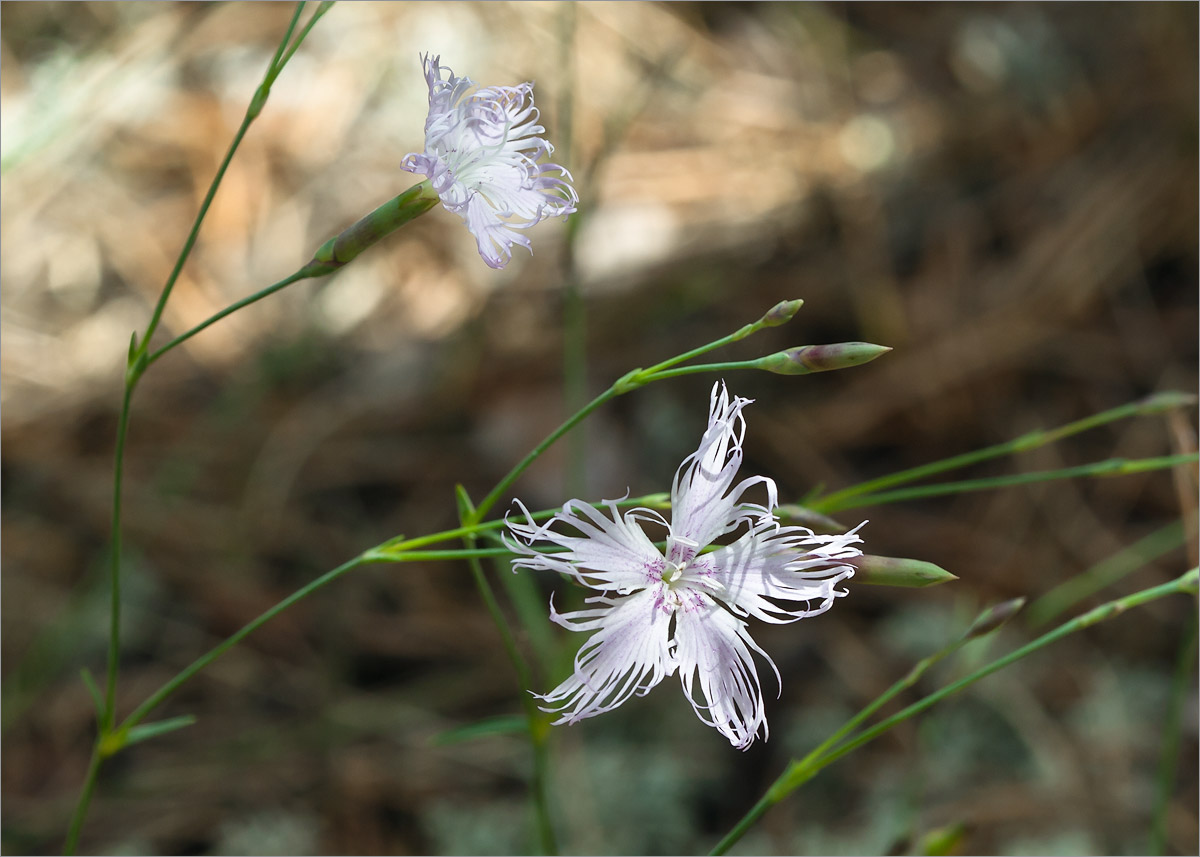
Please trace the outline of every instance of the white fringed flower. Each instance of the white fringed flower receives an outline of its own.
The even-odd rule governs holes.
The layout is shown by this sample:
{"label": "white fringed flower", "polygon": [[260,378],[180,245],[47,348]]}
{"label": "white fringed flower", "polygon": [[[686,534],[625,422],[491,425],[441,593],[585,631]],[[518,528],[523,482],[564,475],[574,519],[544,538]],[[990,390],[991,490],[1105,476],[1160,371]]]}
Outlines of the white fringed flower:
{"label": "white fringed flower", "polygon": [[424,153],[408,153],[400,164],[404,170],[427,175],[446,209],[459,215],[476,239],[481,257],[492,268],[503,268],[511,257],[512,244],[519,244],[532,251],[528,237],[515,230],[531,227],[545,218],[573,213],[578,199],[565,167],[536,161],[554,150],[550,143],[539,135],[544,133],[533,100],[533,84],[528,82],[515,87],[485,87],[468,94],[476,84],[469,78],[455,76],[449,68],[440,66],[440,57],[422,56],[429,93],[429,108]]}
{"label": "white fringed flower", "polygon": [[[734,483],[741,461],[745,424],[741,411],[751,400],[729,396],[723,384],[713,385],[709,422],[697,451],[683,460],[672,485],[673,522],[649,509],[637,508],[621,513],[614,501],[604,501],[608,515],[584,501],[571,500],[543,526],[533,522],[522,504],[526,523],[508,522],[515,567],[564,573],[599,594],[586,599],[589,608],[560,615],[551,604],[551,620],[571,630],[595,632],[576,654],[574,674],[547,695],[536,695],[562,716],[555,723],[571,723],[617,708],[634,694],[641,696],[678,669],[683,689],[699,718],[743,750],[761,733],[764,741],[768,734],[762,690],[751,653],[764,657],[780,680],[773,661],[751,640],[744,618],[751,616],[770,623],[786,623],[824,612],[847,591],[836,586],[854,575],[846,560],[861,555],[857,531],[826,537],[799,526],[781,526],[773,511],[777,502],[776,484],[765,476]],[[666,528],[666,551],[659,551],[643,528],[647,523]],[[766,488],[766,506],[743,502],[743,494],[758,484]],[[746,531],[729,544],[704,553],[718,539],[744,527]],[[566,550],[544,554],[533,549],[536,542],[548,541]],[[568,526],[574,533],[555,530],[556,523]]]}

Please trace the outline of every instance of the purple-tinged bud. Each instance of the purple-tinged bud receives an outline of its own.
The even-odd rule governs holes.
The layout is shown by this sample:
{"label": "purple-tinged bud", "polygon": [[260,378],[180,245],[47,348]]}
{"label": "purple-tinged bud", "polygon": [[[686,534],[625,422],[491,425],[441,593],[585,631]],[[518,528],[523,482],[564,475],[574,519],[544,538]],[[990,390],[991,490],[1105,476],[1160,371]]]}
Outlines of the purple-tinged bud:
{"label": "purple-tinged bud", "polygon": [[1021,610],[1026,602],[1026,598],[1018,597],[989,607],[978,616],[964,635],[964,639],[974,639],[982,637],[997,630]]}
{"label": "purple-tinged bud", "polygon": [[834,344],[801,346],[773,354],[756,361],[759,368],[779,374],[790,375],[800,375],[853,367],[867,363],[892,350],[890,347],[861,342],[843,342]]}
{"label": "purple-tinged bud", "polygon": [[781,301],[760,319],[759,326],[764,327],[773,327],[780,326],[790,321],[805,302],[801,299]]}

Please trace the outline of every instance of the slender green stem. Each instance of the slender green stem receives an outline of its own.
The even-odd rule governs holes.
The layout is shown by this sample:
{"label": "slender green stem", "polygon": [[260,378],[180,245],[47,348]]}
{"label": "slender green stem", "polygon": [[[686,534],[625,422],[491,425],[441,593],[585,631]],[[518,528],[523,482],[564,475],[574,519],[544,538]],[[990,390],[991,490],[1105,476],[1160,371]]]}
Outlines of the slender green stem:
{"label": "slender green stem", "polygon": [[[564,400],[568,414],[575,412],[585,405],[587,392],[586,309],[575,275],[568,273],[564,291],[564,345],[563,358],[564,380]],[[567,496],[584,496],[586,492],[587,437],[582,428],[570,436],[567,458],[566,489]]]}
{"label": "slender green stem", "polygon": [[1150,841],[1148,853],[1156,855],[1165,853],[1168,838],[1167,819],[1179,758],[1184,707],[1189,697],[1190,686],[1195,674],[1197,631],[1197,616],[1194,611],[1189,620],[1188,630],[1179,650],[1163,732],[1161,753],[1157,776],[1156,798],[1151,828]]}
{"label": "slender green stem", "polygon": [[116,692],[119,663],[121,612],[121,568],[122,546],[121,516],[122,506],[123,465],[132,395],[138,377],[135,373],[127,372],[117,431],[117,440],[114,461],[114,470],[110,546],[110,626],[103,714],[100,724],[101,731],[111,729],[115,718]]}
{"label": "slender green stem", "polygon": [[[468,563],[474,580],[488,612],[500,635],[503,647],[517,675],[521,699],[526,715],[527,726],[533,754],[533,772],[531,790],[540,843],[544,854],[556,854],[557,850],[549,808],[547,789],[547,756],[545,747],[547,736],[545,719],[528,692],[533,687],[533,675],[528,663],[520,651],[510,628],[478,557],[469,556]],[[460,516],[466,524],[468,517],[480,514],[478,508],[473,506],[464,489],[459,486],[459,497]],[[474,533],[462,537],[468,553],[474,552],[477,538]]]}
{"label": "slender green stem", "polygon": [[298,281],[314,276],[321,276],[321,274],[308,273],[308,265],[288,277],[226,307],[192,328],[176,337],[148,356],[146,363],[147,368],[171,350],[227,316],[268,296]]}
{"label": "slender green stem", "polygon": [[285,610],[314,592],[326,586],[367,561],[364,555],[360,555],[333,569],[290,595],[258,616],[229,637],[199,657],[150,696],[118,726],[118,731],[124,732],[141,721],[191,678],[239,642]]}
{"label": "slender green stem", "polygon": [[421,551],[367,552],[366,557],[368,562],[399,562],[440,561],[460,559],[476,559],[507,556],[512,554],[511,550],[501,547],[494,548],[474,548]]}
{"label": "slender green stem", "polygon": [[[564,274],[563,303],[564,328],[563,347],[563,391],[566,414],[573,413],[587,403],[587,308],[582,296],[575,266],[575,245],[581,223],[587,212],[577,210],[570,220],[572,224],[566,236],[562,266]],[[564,3],[559,8],[559,57],[561,73],[555,139],[561,152],[565,153],[566,163],[575,163],[573,147],[573,113],[576,69],[574,44],[576,24],[576,9],[573,3]],[[565,493],[571,497],[586,496],[587,435],[582,428],[570,436],[568,442]]]}
{"label": "slender green stem", "polygon": [[679,375],[724,368],[759,368],[746,365],[750,361],[725,364],[713,364],[672,372],[671,367],[742,339],[760,330],[783,323],[790,319],[801,305],[801,300],[782,302],[757,321],[746,325],[731,334],[679,355],[667,359],[647,369],[636,369],[628,373],[566,420],[512,469],[478,505],[474,512],[475,520],[481,519],[516,480],[544,451],[599,407],[611,399],[652,382]]}
{"label": "slender green stem", "polygon": [[[323,0],[296,39],[287,49],[280,60],[280,54],[278,49],[276,55],[276,76],[289,61],[302,44],[317,22],[330,10],[335,3],[330,0]],[[291,27],[295,25],[294,19]]]}
{"label": "slender green stem", "polygon": [[1184,540],[1183,523],[1177,520],[1153,532],[1131,545],[1106,558],[1085,571],[1073,576],[1046,593],[1031,605],[1025,615],[1026,622],[1030,628],[1036,628],[1050,621],[1074,605],[1182,544]]}
{"label": "slender green stem", "polygon": [[[398,538],[380,545],[367,551],[364,555],[371,561],[390,561],[398,554],[407,553],[413,548],[459,539],[465,536],[475,534],[485,535],[490,532],[504,528],[507,524],[505,518],[497,518],[411,539]],[[660,492],[616,501],[616,505],[620,508],[643,506],[662,509],[670,507],[669,494]],[[535,521],[547,520],[562,510],[556,508],[531,513],[530,518]]]}
{"label": "slender green stem", "polygon": [[822,497],[808,505],[816,511],[828,513],[832,509],[850,508],[842,502],[850,497],[871,493],[984,461],[1038,448],[1096,427],[1128,417],[1161,413],[1165,410],[1194,403],[1195,397],[1185,394],[1167,391],[1093,415],[1053,429],[1034,431],[1013,440],[869,480]]}
{"label": "slender green stem", "polygon": [[1183,454],[1130,460],[1119,458],[1051,471],[1040,471],[906,488],[861,496],[844,496],[835,501],[832,495],[809,505],[825,514],[856,508],[945,495],[987,490],[1015,485],[1082,477],[1126,475],[1168,468],[1200,460],[1200,453]]}
{"label": "slender green stem", "polygon": [[757,360],[747,360],[705,364],[699,364],[683,367],[660,370],[646,370],[647,380],[661,380],[688,375],[708,372],[753,369],[761,369]]}
{"label": "slender green stem", "polygon": [[86,817],[94,791],[102,761],[97,744],[93,749],[80,797],[72,814],[63,850],[64,855],[73,855],[76,851],[83,823]]}
{"label": "slender green stem", "polygon": [[[661,378],[674,377],[665,370],[747,337],[767,326],[760,320],[746,325],[729,335],[661,362],[645,370],[642,374],[646,376],[654,375]],[[753,361],[742,361],[734,364],[711,364],[716,368],[727,366],[739,368],[746,368],[742,363],[748,363]],[[708,367],[700,371],[709,371]]]}
{"label": "slender green stem", "polygon": [[1066,623],[1025,645],[929,695],[830,751],[817,755],[811,754],[803,760],[794,760],[754,806],[714,848],[710,853],[716,855],[723,854],[744,835],[763,814],[827,766],[944,699],[1064,637],[1100,622],[1114,618],[1127,610],[1176,593],[1196,594],[1200,571],[1194,568],[1175,580],[1104,604]]}
{"label": "slender green stem", "polygon": [[[473,514],[480,518],[493,507],[502,495],[541,454],[565,434],[603,404],[623,392],[620,384],[631,376],[626,377],[611,386],[570,417],[541,442],[516,465],[507,474],[477,506]],[[468,520],[463,523],[469,525],[474,521]]]}
{"label": "slender green stem", "polygon": [[200,229],[231,162],[251,124],[261,111],[267,99],[270,87],[315,22],[329,7],[324,2],[286,55],[284,54],[305,5],[302,0],[297,5],[286,30],[206,193],[183,245],[165,282],[140,342],[134,337],[130,344],[115,450],[110,558],[110,628],[104,702],[91,759],[82,790],[71,819],[64,848],[67,853],[74,853],[85,820],[100,769],[106,754],[101,749],[106,745],[119,747],[120,743],[111,741],[116,714],[116,693],[119,665],[121,606],[122,533],[121,528],[123,464],[133,393],[138,381],[150,363],[183,339],[177,340],[147,359],[149,348],[175,284],[195,245]]}
{"label": "slender green stem", "polygon": [[163,288],[139,348],[139,353],[146,353],[177,280],[196,242],[200,229],[227,170],[247,131],[260,112],[270,86],[283,68],[283,63],[278,60],[285,49],[305,5],[303,0],[298,3],[287,30],[260,84],[210,185],[182,248]]}

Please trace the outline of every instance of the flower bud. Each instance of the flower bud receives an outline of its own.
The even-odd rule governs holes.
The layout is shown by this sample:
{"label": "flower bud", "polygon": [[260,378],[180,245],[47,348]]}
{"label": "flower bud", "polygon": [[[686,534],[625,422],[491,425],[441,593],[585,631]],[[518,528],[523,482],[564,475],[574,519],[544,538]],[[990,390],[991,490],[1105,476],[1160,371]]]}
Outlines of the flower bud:
{"label": "flower bud", "polygon": [[860,342],[844,342],[835,344],[802,346],[773,354],[756,361],[758,368],[784,375],[801,375],[852,367],[867,363],[892,350],[890,347]]}
{"label": "flower bud", "polygon": [[974,639],[982,637],[997,630],[1022,609],[1027,600],[1022,597],[1017,597],[989,607],[978,616],[964,635],[964,639]]}
{"label": "flower bud", "polygon": [[956,576],[931,563],[921,560],[864,555],[847,559],[844,563],[855,568],[854,582],[878,585],[909,587],[926,587],[959,579]]}
{"label": "flower bud", "polygon": [[438,196],[433,191],[429,181],[425,181],[386,202],[334,237],[325,242],[317,251],[305,270],[311,270],[308,276],[321,276],[331,273],[354,259],[362,252],[396,229],[429,210],[437,204]]}
{"label": "flower bud", "polygon": [[764,327],[774,327],[782,325],[791,320],[802,306],[804,301],[800,299],[781,301],[760,319],[759,326]]}

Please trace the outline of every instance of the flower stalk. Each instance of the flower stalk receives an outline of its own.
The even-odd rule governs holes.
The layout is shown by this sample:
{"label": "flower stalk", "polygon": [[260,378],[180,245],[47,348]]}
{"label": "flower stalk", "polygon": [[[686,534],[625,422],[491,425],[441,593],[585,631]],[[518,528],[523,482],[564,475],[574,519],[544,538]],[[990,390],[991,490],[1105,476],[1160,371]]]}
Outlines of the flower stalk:
{"label": "flower stalk", "polygon": [[[878,737],[900,723],[910,719],[957,692],[1069,635],[1101,622],[1110,620],[1128,610],[1174,594],[1197,594],[1200,570],[1193,568],[1177,579],[1106,603],[1068,622],[962,678],[947,685],[833,749],[828,740],[802,760],[793,760],[762,797],[713,849],[711,855],[725,854],[771,807],[780,802],[830,764]],[[898,686],[894,685],[881,698],[890,699],[900,690],[916,681],[911,672]],[[883,704],[876,700],[850,722],[861,722]],[[918,676],[930,665],[923,662],[913,669]],[[844,726],[837,735],[849,734]],[[939,660],[942,653],[932,657]]]}

